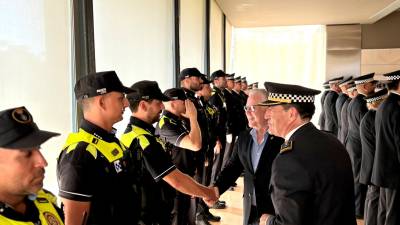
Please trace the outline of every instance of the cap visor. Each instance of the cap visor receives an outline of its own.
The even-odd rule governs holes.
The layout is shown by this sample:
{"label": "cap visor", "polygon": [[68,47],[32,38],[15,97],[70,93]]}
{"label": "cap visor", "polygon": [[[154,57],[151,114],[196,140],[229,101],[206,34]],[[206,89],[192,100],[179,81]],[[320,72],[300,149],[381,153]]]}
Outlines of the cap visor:
{"label": "cap visor", "polygon": [[155,98],[156,99],[160,100],[164,102],[171,101],[171,100],[172,99],[167,96],[163,94],[161,94],[161,95]]}
{"label": "cap visor", "polygon": [[14,148],[23,149],[27,148],[38,147],[49,139],[53,137],[61,135],[58,133],[51,132],[47,131],[39,130],[29,134],[29,135],[19,139],[8,145],[3,147],[10,148]]}
{"label": "cap visor", "polygon": [[274,106],[276,105],[287,104],[285,103],[275,101],[267,100],[263,102],[256,104],[259,106]]}
{"label": "cap visor", "polygon": [[132,89],[124,86],[122,86],[122,92],[126,94],[128,94],[136,91]]}

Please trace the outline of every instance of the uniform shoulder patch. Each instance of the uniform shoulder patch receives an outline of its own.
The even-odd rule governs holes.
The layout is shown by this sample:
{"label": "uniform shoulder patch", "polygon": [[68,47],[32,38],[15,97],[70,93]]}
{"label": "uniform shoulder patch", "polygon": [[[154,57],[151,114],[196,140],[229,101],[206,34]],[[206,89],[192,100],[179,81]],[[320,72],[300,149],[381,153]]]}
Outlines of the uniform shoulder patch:
{"label": "uniform shoulder patch", "polygon": [[281,145],[280,154],[284,153],[285,152],[292,151],[293,143],[292,141],[288,141]]}

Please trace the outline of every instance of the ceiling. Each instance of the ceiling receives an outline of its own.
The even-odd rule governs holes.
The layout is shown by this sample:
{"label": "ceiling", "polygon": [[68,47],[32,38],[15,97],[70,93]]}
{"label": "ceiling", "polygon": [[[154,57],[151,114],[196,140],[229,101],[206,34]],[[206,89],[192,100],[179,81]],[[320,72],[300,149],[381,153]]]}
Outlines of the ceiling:
{"label": "ceiling", "polygon": [[368,24],[373,23],[384,17],[394,11],[400,8],[400,0],[216,0],[216,1],[232,25],[236,27],[252,27],[275,26],[298,25],[305,25],[320,24],[324,25],[341,24]]}

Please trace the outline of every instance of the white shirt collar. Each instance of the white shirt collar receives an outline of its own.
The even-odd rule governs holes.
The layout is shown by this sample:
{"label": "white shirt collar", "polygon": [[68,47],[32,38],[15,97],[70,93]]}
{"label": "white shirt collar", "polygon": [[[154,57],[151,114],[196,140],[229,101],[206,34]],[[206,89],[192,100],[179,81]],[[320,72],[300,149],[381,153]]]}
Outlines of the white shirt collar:
{"label": "white shirt collar", "polygon": [[285,141],[288,141],[295,132],[296,131],[303,126],[308,123],[310,122],[306,122],[306,123],[300,125],[292,130],[286,135],[285,136]]}

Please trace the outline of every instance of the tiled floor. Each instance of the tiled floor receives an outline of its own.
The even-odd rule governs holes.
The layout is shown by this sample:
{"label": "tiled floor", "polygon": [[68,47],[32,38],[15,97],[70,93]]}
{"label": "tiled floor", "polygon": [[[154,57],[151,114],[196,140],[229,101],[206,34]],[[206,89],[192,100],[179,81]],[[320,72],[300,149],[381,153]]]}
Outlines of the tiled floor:
{"label": "tiled floor", "polygon": [[[216,225],[242,225],[243,221],[242,220],[242,210],[243,204],[242,206],[243,184],[243,179],[241,176],[237,181],[237,187],[232,191],[228,191],[223,194],[220,199],[226,201],[227,205],[227,208],[223,209],[211,209],[210,211],[214,214],[220,216],[222,218],[220,222],[214,222],[211,224]],[[358,219],[357,224],[360,225],[364,225],[363,221]]]}

